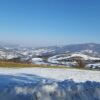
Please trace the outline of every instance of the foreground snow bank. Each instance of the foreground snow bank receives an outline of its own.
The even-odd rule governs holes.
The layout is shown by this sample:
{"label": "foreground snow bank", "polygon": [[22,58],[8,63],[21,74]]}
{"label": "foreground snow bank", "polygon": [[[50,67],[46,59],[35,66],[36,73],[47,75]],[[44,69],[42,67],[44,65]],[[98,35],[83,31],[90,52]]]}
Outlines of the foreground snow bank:
{"label": "foreground snow bank", "polygon": [[76,82],[80,82],[91,81],[100,82],[100,71],[83,70],[73,69],[68,69],[64,68],[66,69],[62,69],[56,68],[58,69],[52,68],[21,68],[17,69],[13,68],[15,69],[11,68],[0,68],[0,74],[6,75],[10,75],[19,76],[24,74],[28,74],[40,76],[46,78],[54,79],[60,81],[62,81],[68,79],[72,79]]}
{"label": "foreground snow bank", "polygon": [[41,68],[21,68],[17,69],[7,68],[0,68],[0,100],[100,100],[100,72],[98,71],[81,70],[73,69],[59,69]]}
{"label": "foreground snow bank", "polygon": [[31,100],[100,100],[100,84],[98,83],[92,82],[94,83],[87,81],[89,82],[81,83],[76,83],[72,81],[62,81],[64,82],[56,83],[57,82],[51,83],[47,83],[43,84],[43,82],[40,86],[39,84],[35,89],[31,88],[24,86],[26,87],[18,87],[18,86],[14,89],[16,94],[19,96],[20,94],[24,96],[31,95],[33,99]]}
{"label": "foreground snow bank", "polygon": [[0,75],[0,100],[100,100],[100,83],[98,82],[94,82],[90,81],[82,82],[78,83],[73,81],[74,80],[70,80],[60,81],[60,82],[55,80],[43,78],[41,77],[27,74],[23,74],[23,76],[4,75]]}

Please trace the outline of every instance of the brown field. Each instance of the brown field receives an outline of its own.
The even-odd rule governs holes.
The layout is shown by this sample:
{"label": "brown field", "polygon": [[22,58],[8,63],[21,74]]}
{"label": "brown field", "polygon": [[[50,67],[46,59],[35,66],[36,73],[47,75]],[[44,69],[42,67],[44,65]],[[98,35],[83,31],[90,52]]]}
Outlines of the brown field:
{"label": "brown field", "polygon": [[24,63],[12,62],[4,61],[0,61],[0,67],[12,67],[10,68],[16,67],[20,68],[23,67],[21,68],[26,67],[37,67],[50,68],[66,68],[63,66],[54,66],[40,65],[28,63]]}

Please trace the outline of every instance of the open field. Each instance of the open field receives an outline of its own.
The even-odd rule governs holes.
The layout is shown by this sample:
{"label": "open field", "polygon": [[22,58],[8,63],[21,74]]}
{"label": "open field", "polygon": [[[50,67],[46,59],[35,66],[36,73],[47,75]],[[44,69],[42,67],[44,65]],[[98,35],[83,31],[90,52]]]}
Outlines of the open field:
{"label": "open field", "polygon": [[[91,81],[100,82],[100,71],[85,70],[77,69],[72,69],[56,68],[58,69],[54,68],[37,68],[39,67],[31,68],[33,67],[29,68],[28,67],[26,68],[0,68],[0,75],[9,75],[20,76],[24,76],[22,77],[29,75],[33,75],[40,76],[40,77],[52,79],[60,81],[71,79],[75,81],[76,82],[82,82]],[[33,77],[32,80],[34,79]]]}

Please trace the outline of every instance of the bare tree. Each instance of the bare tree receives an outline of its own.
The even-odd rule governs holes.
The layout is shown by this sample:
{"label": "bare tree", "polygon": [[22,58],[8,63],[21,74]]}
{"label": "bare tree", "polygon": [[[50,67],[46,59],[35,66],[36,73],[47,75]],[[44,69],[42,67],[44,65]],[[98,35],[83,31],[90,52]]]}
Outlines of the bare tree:
{"label": "bare tree", "polygon": [[80,68],[84,68],[86,65],[86,63],[84,59],[79,57],[75,57],[74,59],[77,63],[77,67]]}

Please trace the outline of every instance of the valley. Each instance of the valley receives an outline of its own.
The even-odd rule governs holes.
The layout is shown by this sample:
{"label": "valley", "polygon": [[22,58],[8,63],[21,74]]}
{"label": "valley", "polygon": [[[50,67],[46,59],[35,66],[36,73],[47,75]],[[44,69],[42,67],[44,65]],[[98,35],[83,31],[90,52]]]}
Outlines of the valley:
{"label": "valley", "polygon": [[0,66],[3,67],[11,67],[9,66],[20,67],[51,67],[51,68],[55,66],[55,68],[58,67],[62,67],[62,68],[66,67],[73,68],[77,68],[94,69],[100,69],[100,53],[99,48],[100,50],[100,45],[98,44],[92,43],[88,43],[86,44],[76,44],[63,46],[55,47],[57,46],[43,47],[39,48],[27,47],[4,45],[0,46]]}

